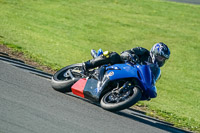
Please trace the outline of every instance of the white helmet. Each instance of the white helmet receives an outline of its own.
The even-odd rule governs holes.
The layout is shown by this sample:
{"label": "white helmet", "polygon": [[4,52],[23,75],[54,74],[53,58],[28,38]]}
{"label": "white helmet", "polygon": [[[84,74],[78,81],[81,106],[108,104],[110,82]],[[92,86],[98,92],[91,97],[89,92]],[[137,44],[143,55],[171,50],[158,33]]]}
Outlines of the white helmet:
{"label": "white helmet", "polygon": [[165,44],[161,42],[160,43],[156,43],[152,48],[150,51],[150,55],[152,59],[152,63],[156,64],[160,67],[162,67],[165,63],[166,60],[169,59],[170,55],[170,51],[166,44]]}

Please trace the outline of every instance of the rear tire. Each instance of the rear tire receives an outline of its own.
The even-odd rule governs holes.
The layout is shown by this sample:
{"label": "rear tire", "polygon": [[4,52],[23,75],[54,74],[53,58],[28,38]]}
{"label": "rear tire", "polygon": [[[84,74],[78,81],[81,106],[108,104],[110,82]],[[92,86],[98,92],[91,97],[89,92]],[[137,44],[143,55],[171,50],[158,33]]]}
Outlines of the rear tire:
{"label": "rear tire", "polygon": [[52,88],[53,88],[57,91],[65,93],[65,92],[69,92],[71,91],[71,87],[74,83],[80,79],[80,77],[76,77],[73,79],[69,79],[66,77],[65,76],[65,72],[66,74],[67,70],[72,69],[76,69],[74,68],[81,70],[82,66],[82,63],[77,63],[79,64],[75,64],[68,66],[67,66],[56,72],[53,76],[51,82]]}
{"label": "rear tire", "polygon": [[142,95],[141,90],[137,87],[135,87],[131,90],[133,90],[133,94],[128,97],[128,98],[123,101],[116,103],[108,102],[109,100],[108,101],[109,96],[113,93],[111,91],[105,94],[102,98],[100,102],[101,107],[106,110],[113,111],[113,112],[125,109],[130,107],[140,100],[140,99]]}

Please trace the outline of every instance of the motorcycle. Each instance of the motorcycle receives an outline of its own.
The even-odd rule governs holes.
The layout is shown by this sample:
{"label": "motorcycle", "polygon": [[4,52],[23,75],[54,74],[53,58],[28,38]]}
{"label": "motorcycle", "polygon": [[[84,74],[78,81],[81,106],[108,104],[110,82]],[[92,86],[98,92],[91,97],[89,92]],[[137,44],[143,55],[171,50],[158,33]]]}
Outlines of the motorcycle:
{"label": "motorcycle", "polygon": [[67,66],[58,71],[53,75],[51,83],[53,88],[57,91],[65,93],[71,92],[75,95],[91,100],[92,102],[99,103],[102,108],[106,110],[113,111],[117,111],[125,109],[130,107],[136,103],[141,100],[149,100],[157,96],[157,91],[155,85],[155,83],[158,78],[160,74],[160,69],[155,67],[154,64],[138,64],[134,59],[130,61],[125,61],[125,63],[120,64],[108,65],[104,65],[97,68],[91,69],[85,74],[82,69],[82,63],[75,64]]}

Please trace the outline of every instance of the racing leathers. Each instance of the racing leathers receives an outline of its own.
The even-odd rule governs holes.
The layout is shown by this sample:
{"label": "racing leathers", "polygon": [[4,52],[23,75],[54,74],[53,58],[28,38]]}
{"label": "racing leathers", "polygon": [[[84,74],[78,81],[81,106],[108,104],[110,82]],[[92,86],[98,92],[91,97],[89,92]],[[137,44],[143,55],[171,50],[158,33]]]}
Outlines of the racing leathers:
{"label": "racing leathers", "polygon": [[156,81],[160,76],[160,69],[157,65],[152,63],[150,53],[147,49],[141,47],[137,47],[129,50],[124,51],[119,55],[118,53],[114,52],[109,52],[107,55],[103,54],[93,59],[83,63],[83,66],[86,71],[91,68],[99,67],[99,66],[107,64],[111,64],[111,65],[115,64],[124,63],[126,61],[135,61],[135,63],[141,64],[146,65],[144,64],[149,64],[155,78]]}

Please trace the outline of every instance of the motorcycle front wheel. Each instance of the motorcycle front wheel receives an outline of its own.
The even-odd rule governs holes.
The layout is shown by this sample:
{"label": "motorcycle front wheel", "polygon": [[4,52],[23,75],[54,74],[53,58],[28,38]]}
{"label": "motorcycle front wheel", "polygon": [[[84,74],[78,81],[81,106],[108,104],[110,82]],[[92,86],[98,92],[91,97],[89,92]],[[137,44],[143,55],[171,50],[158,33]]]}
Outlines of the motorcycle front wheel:
{"label": "motorcycle front wheel", "polygon": [[56,72],[53,76],[51,82],[52,88],[53,88],[57,91],[65,93],[63,92],[70,92],[71,90],[71,86],[77,81],[85,75],[81,74],[82,68],[82,64],[80,63],[77,64],[75,64],[68,66],[67,66]]}
{"label": "motorcycle front wheel", "polygon": [[111,91],[105,94],[102,98],[100,102],[101,107],[106,110],[113,111],[113,112],[125,109],[130,107],[140,100],[140,99],[142,95],[142,94],[141,90],[137,87],[133,87],[132,89],[124,94],[119,95],[113,94],[113,92]]}

